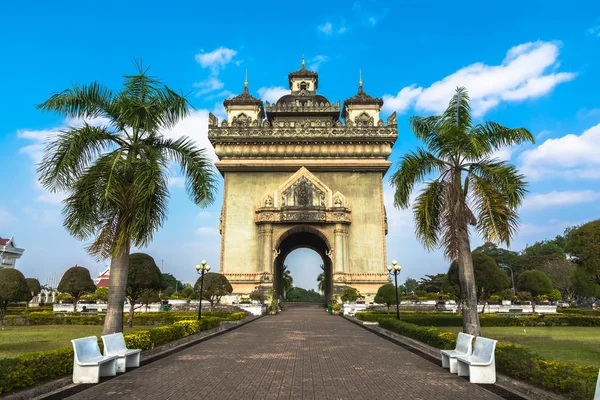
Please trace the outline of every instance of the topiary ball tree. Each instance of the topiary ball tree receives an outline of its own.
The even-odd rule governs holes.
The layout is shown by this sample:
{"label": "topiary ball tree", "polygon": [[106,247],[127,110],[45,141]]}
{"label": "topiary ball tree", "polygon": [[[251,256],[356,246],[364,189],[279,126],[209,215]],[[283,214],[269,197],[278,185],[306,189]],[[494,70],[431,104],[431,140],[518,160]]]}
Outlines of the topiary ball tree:
{"label": "topiary ball tree", "polygon": [[391,305],[394,305],[396,302],[396,287],[392,284],[383,284],[378,290],[374,299],[374,302],[378,304],[385,304],[389,310]]}
{"label": "topiary ball tree", "polygon": [[126,295],[130,305],[128,322],[128,326],[132,328],[136,301],[148,290],[156,291],[167,288],[162,274],[152,257],[144,253],[134,253],[129,256],[129,264]]}
{"label": "topiary ball tree", "polygon": [[[41,286],[39,280],[38,280],[34,278],[26,278],[26,281],[28,289],[32,296],[33,297],[37,296],[41,291]],[[26,307],[28,307],[28,302]]]}
{"label": "topiary ball tree", "polygon": [[355,288],[351,287],[346,287],[343,291],[341,295],[341,299],[343,303],[350,303],[355,302],[358,298],[362,297],[362,296],[359,291]]}
{"label": "topiary ball tree", "polygon": [[[215,305],[219,305],[221,297],[232,293],[233,289],[230,283],[226,277],[219,273],[213,273],[209,272],[204,275],[204,283],[202,296],[204,300],[208,300],[211,305],[211,312]],[[199,277],[194,287],[194,291],[200,291],[201,277]]]}
{"label": "topiary ball tree", "polygon": [[27,301],[31,300],[32,296],[27,285],[27,281],[21,272],[12,268],[0,268],[0,326],[2,326],[4,322],[4,318],[6,314],[8,303]]}
{"label": "topiary ball tree", "polygon": [[521,273],[518,278],[516,285],[518,290],[523,291],[529,292],[535,297],[542,295],[548,295],[552,292],[553,288],[551,281],[545,273],[539,270],[526,270]]}
{"label": "topiary ball tree", "polygon": [[67,293],[73,297],[73,311],[76,311],[77,303],[82,295],[95,292],[96,288],[92,280],[88,269],[77,265],[67,270],[63,275],[57,288],[58,292]]}

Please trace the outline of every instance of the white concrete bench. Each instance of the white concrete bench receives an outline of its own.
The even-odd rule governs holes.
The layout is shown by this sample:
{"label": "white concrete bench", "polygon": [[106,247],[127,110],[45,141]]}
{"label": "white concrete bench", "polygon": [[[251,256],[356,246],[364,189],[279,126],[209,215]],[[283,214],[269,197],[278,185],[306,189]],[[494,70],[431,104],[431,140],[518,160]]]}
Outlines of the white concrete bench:
{"label": "white concrete bench", "polygon": [[127,349],[124,338],[123,333],[115,333],[113,334],[101,336],[104,346],[104,356],[117,356],[117,372],[125,372],[127,367],[139,367],[140,363],[140,357],[141,349]]}
{"label": "white concrete bench", "polygon": [[116,375],[117,369],[117,356],[103,356],[100,351],[96,336],[92,336],[83,338],[71,340],[74,350],[73,383],[98,383],[100,377],[107,376],[112,376]]}
{"label": "white concrete bench", "polygon": [[460,332],[458,335],[456,342],[456,346],[454,350],[441,350],[442,366],[444,368],[449,368],[451,373],[457,373],[457,363],[456,356],[471,356],[473,347],[472,344],[474,337],[473,335],[468,334]]}
{"label": "white concrete bench", "polygon": [[472,355],[468,356],[457,356],[458,376],[469,376],[470,383],[481,383],[492,384],[496,382],[495,355],[496,340],[489,339],[482,337],[477,337],[475,343]]}

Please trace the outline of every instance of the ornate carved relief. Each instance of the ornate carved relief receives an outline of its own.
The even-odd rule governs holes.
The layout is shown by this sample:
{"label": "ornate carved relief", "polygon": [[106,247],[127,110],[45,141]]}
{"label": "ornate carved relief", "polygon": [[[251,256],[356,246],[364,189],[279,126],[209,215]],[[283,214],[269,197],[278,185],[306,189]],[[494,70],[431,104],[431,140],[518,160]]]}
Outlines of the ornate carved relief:
{"label": "ornate carved relief", "polygon": [[308,180],[306,176],[301,176],[294,184],[281,193],[280,203],[282,207],[298,207],[302,208],[319,207],[325,207],[325,196],[327,195],[312,182]]}
{"label": "ornate carved relief", "polygon": [[374,118],[365,112],[364,112],[359,115],[359,116],[355,118],[355,124],[358,126],[364,126],[362,127],[369,126],[374,126]]}
{"label": "ornate carved relief", "polygon": [[252,120],[252,118],[244,113],[240,113],[240,114],[232,118],[232,126],[237,127],[247,127],[251,126]]}

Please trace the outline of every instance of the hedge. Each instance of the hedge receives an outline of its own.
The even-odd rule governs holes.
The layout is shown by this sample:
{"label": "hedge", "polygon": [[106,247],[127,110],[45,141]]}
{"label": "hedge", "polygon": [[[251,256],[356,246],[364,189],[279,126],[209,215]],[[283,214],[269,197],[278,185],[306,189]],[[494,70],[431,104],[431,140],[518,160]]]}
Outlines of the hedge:
{"label": "hedge", "polygon": [[[480,316],[481,327],[531,326],[566,326],[595,327],[600,326],[600,318],[569,314],[567,315],[548,315],[522,316],[497,316],[494,314],[484,314]],[[414,313],[416,314],[401,314],[401,320],[420,326],[440,327],[449,326],[462,326],[462,315],[456,314]],[[388,318],[395,318],[395,314],[387,313],[380,313],[362,312],[356,314],[359,320],[375,322]]]}
{"label": "hedge", "polygon": [[[66,347],[60,349],[26,354],[15,358],[0,359],[0,395],[16,389],[20,389],[33,386],[43,381],[72,373],[73,365],[73,347]],[[135,348],[145,350],[206,330],[218,327],[222,320],[217,317],[204,317],[200,320],[186,320],[176,322],[172,325],[138,331],[125,335],[125,341],[128,348]],[[103,344],[99,340],[100,348]]]}
{"label": "hedge", "polygon": [[[573,399],[580,400],[593,398],[598,371],[598,367],[592,366],[582,366],[570,363],[544,360],[534,353],[527,349],[516,345],[502,343],[498,343],[495,354],[497,371],[516,379],[527,381],[537,386]],[[427,328],[403,321],[387,318],[378,321],[381,327],[397,333],[420,341],[434,347],[441,349],[450,349],[455,348],[456,334],[449,332],[442,332],[432,327]]]}
{"label": "hedge", "polygon": [[[103,324],[104,316],[90,316],[73,313],[73,315],[61,316],[55,316],[53,312],[32,312],[26,315],[13,315],[5,317],[5,324],[13,326],[16,325],[99,325]],[[134,316],[134,325],[168,325],[178,321],[197,319],[197,313],[193,312],[163,312],[161,313],[136,313]],[[234,321],[246,318],[246,312],[241,312],[209,312],[203,313],[203,317],[217,317],[222,320],[227,321]],[[124,312],[124,319],[127,320],[129,314]]]}
{"label": "hedge", "polygon": [[578,314],[586,316],[600,316],[600,310],[595,310],[585,309],[585,310],[577,308],[558,308],[556,313],[565,314]]}

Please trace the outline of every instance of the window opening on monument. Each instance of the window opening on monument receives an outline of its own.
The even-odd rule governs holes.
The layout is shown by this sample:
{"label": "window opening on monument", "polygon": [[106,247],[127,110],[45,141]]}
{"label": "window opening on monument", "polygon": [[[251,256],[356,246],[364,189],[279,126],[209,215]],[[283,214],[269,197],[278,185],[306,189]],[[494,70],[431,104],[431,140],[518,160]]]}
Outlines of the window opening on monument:
{"label": "window opening on monument", "polygon": [[313,302],[322,303],[324,293],[320,290],[320,286],[324,289],[325,278],[322,258],[316,251],[306,248],[300,248],[291,252],[283,262],[284,270],[283,280],[288,273],[293,279],[292,286],[285,294],[286,301]]}

